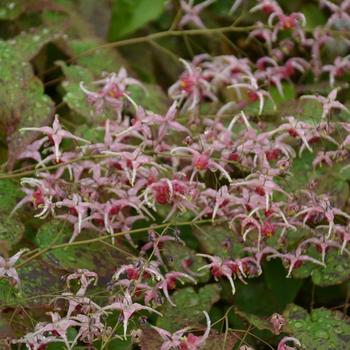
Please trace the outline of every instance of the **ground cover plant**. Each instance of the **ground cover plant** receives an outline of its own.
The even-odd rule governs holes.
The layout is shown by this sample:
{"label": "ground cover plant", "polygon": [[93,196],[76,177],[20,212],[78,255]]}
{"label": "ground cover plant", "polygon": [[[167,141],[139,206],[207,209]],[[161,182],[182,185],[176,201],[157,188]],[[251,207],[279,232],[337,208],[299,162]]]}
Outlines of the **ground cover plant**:
{"label": "ground cover plant", "polygon": [[338,350],[349,349],[350,249],[349,155],[350,135],[349,87],[350,67],[350,1],[222,0],[80,0],[0,0],[0,159],[0,349],[108,349],[177,350],[216,349]]}

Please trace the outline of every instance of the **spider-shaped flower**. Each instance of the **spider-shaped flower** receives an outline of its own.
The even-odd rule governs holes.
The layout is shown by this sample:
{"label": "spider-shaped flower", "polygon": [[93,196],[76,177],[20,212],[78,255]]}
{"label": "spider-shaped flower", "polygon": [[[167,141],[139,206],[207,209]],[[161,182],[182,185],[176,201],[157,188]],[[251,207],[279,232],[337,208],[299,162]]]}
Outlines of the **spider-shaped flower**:
{"label": "spider-shaped flower", "polygon": [[48,141],[53,144],[54,149],[55,159],[57,163],[60,161],[61,153],[59,147],[63,139],[71,139],[86,143],[90,142],[74,135],[70,132],[63,129],[60,123],[57,115],[56,114],[52,127],[44,126],[46,127],[29,127],[20,129],[20,131],[34,131],[39,132],[45,134],[45,136],[39,140],[43,141]]}
{"label": "spider-shaped flower", "polygon": [[322,119],[328,117],[332,109],[337,109],[350,113],[350,112],[347,107],[346,108],[343,104],[336,100],[338,91],[340,89],[336,88],[331,91],[327,97],[326,97],[319,95],[305,95],[301,96],[301,99],[308,99],[315,100],[321,103],[323,108]]}
{"label": "spider-shaped flower", "polygon": [[144,89],[143,85],[137,80],[133,78],[127,76],[127,71],[123,68],[121,68],[118,73],[112,73],[108,75],[104,78],[100,80],[95,81],[91,84],[98,86],[99,90],[96,92],[88,90],[85,86],[83,82],[80,83],[80,87],[87,96],[88,101],[95,107],[96,114],[98,115],[102,113],[104,105],[108,105],[114,109],[118,117],[119,122],[121,120],[121,116],[124,106],[124,98],[127,94],[127,88],[131,85],[135,85],[139,86]]}
{"label": "spider-shaped flower", "polygon": [[302,248],[298,247],[293,255],[293,253],[276,253],[268,256],[268,259],[279,258],[282,260],[283,264],[286,264],[288,268],[288,272],[286,276],[288,278],[290,278],[293,270],[299,268],[302,264],[304,262],[311,262],[320,266],[325,267],[325,264],[322,262],[309,256],[302,253]]}
{"label": "spider-shaped flower", "polygon": [[208,98],[213,101],[217,101],[217,98],[213,92],[211,84],[206,80],[201,71],[201,69],[186,61],[180,58],[186,69],[184,73],[182,73],[179,80],[169,88],[168,92],[170,97],[175,100],[176,100],[178,104],[184,103],[182,107],[182,111],[193,111],[199,104],[202,98]]}
{"label": "spider-shaped flower", "polygon": [[179,23],[179,28],[183,27],[189,23],[192,23],[196,26],[200,28],[205,28],[205,26],[199,16],[200,12],[201,12],[207,7],[216,1],[217,0],[206,0],[198,4],[194,5],[194,0],[180,0],[180,4],[181,8],[184,13],[184,14]]}
{"label": "spider-shaped flower", "polygon": [[343,77],[345,73],[347,73],[350,69],[350,55],[347,56],[343,57],[336,57],[333,63],[333,64],[324,65],[322,68],[323,73],[324,72],[328,72],[329,73],[329,77],[330,87],[334,87],[335,82],[336,78],[340,78]]}
{"label": "spider-shaped flower", "polygon": [[[305,37],[303,28],[306,24],[306,19],[303,13],[299,12],[293,13],[289,15],[286,15],[281,12],[273,12],[270,16],[268,20],[268,25],[274,28],[272,35],[273,42],[277,40],[278,33],[283,30],[292,30],[303,42]],[[277,23],[274,22],[277,18]]]}
{"label": "spider-shaped flower", "polygon": [[113,310],[117,310],[121,312],[123,319],[123,331],[124,337],[126,340],[126,336],[128,325],[129,320],[132,315],[136,312],[144,310],[147,311],[158,314],[158,315],[162,316],[162,314],[156,310],[150,307],[141,305],[142,304],[137,303],[133,303],[130,293],[127,290],[125,293],[122,301],[117,301],[111,304],[104,307],[103,309],[104,311]]}
{"label": "spider-shaped flower", "polygon": [[204,344],[209,335],[211,326],[211,322],[209,316],[207,312],[203,311],[206,318],[207,323],[207,327],[205,333],[201,336],[197,336],[191,333],[186,336],[185,335],[190,329],[190,327],[183,328],[173,333],[171,333],[161,328],[152,326],[152,328],[156,330],[161,337],[163,341],[163,343],[160,349],[161,350],[181,349],[182,350],[197,350],[201,348]]}
{"label": "spider-shaped flower", "polygon": [[232,85],[232,87],[239,88],[246,88],[247,90],[248,99],[252,102],[260,101],[259,102],[259,111],[258,115],[261,115],[262,112],[264,107],[264,98],[268,98],[273,104],[276,109],[276,106],[273,99],[272,98],[271,94],[264,90],[260,88],[259,87],[257,81],[254,77],[247,77],[249,81],[248,83],[239,83]]}
{"label": "spider-shaped flower", "polygon": [[329,238],[334,228],[334,224],[335,216],[341,216],[346,219],[350,220],[350,215],[338,208],[333,207],[327,195],[323,195],[318,198],[312,193],[306,191],[302,191],[309,197],[309,201],[305,208],[298,212],[295,216],[296,217],[304,215],[303,224],[304,222],[304,226],[308,220],[315,214],[319,214],[327,220],[329,224],[329,228],[327,238]]}
{"label": "spider-shaped flower", "polygon": [[348,9],[350,8],[350,1],[348,0],[344,0],[338,5],[328,0],[320,0],[321,7],[322,6],[324,6],[328,8],[332,13],[332,15],[328,18],[327,25],[330,26],[338,24],[338,22],[344,21],[345,23],[349,23],[350,21],[350,17],[348,13]]}
{"label": "spider-shaped flower", "polygon": [[176,288],[177,279],[178,280],[183,284],[185,283],[180,279],[186,279],[195,284],[197,283],[195,279],[187,274],[185,273],[173,271],[165,274],[164,278],[162,278],[162,280],[157,283],[156,288],[162,290],[166,298],[171,305],[175,307],[176,306],[174,302],[171,299],[168,291]]}
{"label": "spider-shaped flower", "polygon": [[47,333],[56,335],[57,338],[62,340],[68,350],[72,349],[74,345],[74,341],[71,345],[67,334],[69,328],[73,327],[80,326],[80,322],[76,320],[66,317],[61,318],[59,314],[55,312],[48,312],[52,319],[52,322],[40,324],[39,323],[40,327],[34,333],[34,335],[43,335]]}
{"label": "spider-shaped flower", "polygon": [[73,280],[79,280],[80,286],[80,287],[76,294],[78,296],[84,296],[88,287],[92,282],[96,285],[98,277],[98,275],[94,272],[90,271],[87,269],[78,269],[75,273],[68,275],[66,279],[67,286],[70,287],[70,281]]}
{"label": "spider-shaped flower", "polygon": [[26,194],[16,205],[12,211],[10,216],[26,203],[31,203],[35,209],[42,209],[39,213],[34,216],[36,217],[45,218],[49,214],[50,210],[53,214],[54,206],[52,201],[54,196],[58,194],[57,192],[45,179],[41,180],[33,178],[21,178],[21,184],[22,186],[26,185],[32,188],[22,187],[22,191]]}
{"label": "spider-shaped flower", "polygon": [[[343,247],[338,242],[331,240],[326,239],[325,237],[320,238],[312,237],[314,238],[310,238],[303,241],[298,245],[298,249],[304,250],[308,245],[314,245],[316,248],[321,254],[321,259],[324,264],[325,260],[326,254],[329,248],[333,247],[334,248],[340,249]],[[345,249],[343,250],[346,251],[350,256],[350,252]]]}
{"label": "spider-shaped flower", "polygon": [[174,147],[171,152],[172,155],[177,154],[180,152],[188,152],[192,154],[192,166],[193,170],[190,178],[190,182],[192,182],[195,176],[199,172],[203,172],[208,170],[213,171],[219,171],[222,175],[226,177],[229,182],[233,181],[230,176],[226,170],[217,162],[211,159],[210,160],[211,153],[215,150],[211,149],[207,149],[202,152],[200,152],[190,147]]}
{"label": "spider-shaped flower", "polygon": [[198,271],[205,269],[209,269],[212,275],[215,279],[217,279],[224,276],[225,277],[229,280],[231,286],[232,292],[233,296],[234,295],[236,290],[232,276],[233,272],[231,268],[226,263],[222,261],[222,259],[216,256],[212,256],[207,254],[195,254],[198,256],[208,258],[211,262],[211,263],[203,266],[198,269]]}
{"label": "spider-shaped flower", "polygon": [[11,279],[14,283],[14,284],[18,286],[20,284],[20,280],[17,272],[15,267],[14,266],[19,259],[23,253],[27,251],[27,249],[23,249],[19,251],[14,255],[8,258],[3,258],[5,257],[0,256],[0,278],[2,278],[6,277]]}

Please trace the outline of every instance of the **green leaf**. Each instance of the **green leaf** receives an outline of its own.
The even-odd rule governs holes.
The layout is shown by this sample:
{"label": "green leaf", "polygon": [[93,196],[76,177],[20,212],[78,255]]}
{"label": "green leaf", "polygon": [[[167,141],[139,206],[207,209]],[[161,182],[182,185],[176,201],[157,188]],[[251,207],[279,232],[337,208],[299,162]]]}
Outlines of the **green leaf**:
{"label": "green leaf", "polygon": [[33,140],[35,134],[31,133],[20,133],[16,131],[20,128],[41,126],[49,122],[54,112],[54,105],[50,98],[44,94],[44,88],[42,82],[34,76],[32,68],[28,61],[37,54],[44,44],[60,36],[56,32],[45,29],[37,29],[29,33],[25,33],[21,34],[11,41],[0,41],[0,57],[2,73],[1,78],[2,88],[0,91],[0,133],[7,137],[9,150],[9,169],[13,167],[17,153]]}
{"label": "green leaf", "polygon": [[[120,254],[121,245],[118,241],[119,250],[114,250],[107,247],[101,243],[96,242],[92,243],[79,245],[69,245],[59,248],[50,250],[43,255],[43,260],[58,268],[70,271],[80,268],[88,269],[97,273],[103,279],[108,279],[121,264],[125,263],[125,259]],[[61,220],[53,220],[44,224],[39,230],[36,237],[37,244],[41,248],[46,248],[51,246],[68,242],[72,234],[72,227],[68,224],[62,225]],[[96,233],[85,232],[80,235],[87,239],[96,237]]]}
{"label": "green leaf", "polygon": [[305,349],[310,350],[330,350],[347,349],[350,339],[350,321],[342,312],[332,311],[322,308],[312,310],[311,314],[299,306],[292,304],[287,307],[287,308],[283,314],[287,321],[287,325],[283,327],[283,331],[288,333],[297,338]]}
{"label": "green leaf", "polygon": [[165,0],[140,0],[136,1],[132,0],[114,0],[112,8],[112,16],[109,33],[109,40],[113,41],[124,37],[142,27],[149,22],[159,17],[164,10]]}
{"label": "green leaf", "polygon": [[41,305],[47,303],[52,300],[52,296],[60,294],[63,289],[64,283],[60,276],[62,276],[62,271],[57,270],[48,265],[47,263],[42,260],[34,260],[29,263],[19,268],[18,272],[21,283],[20,287],[20,301],[25,305]]}
{"label": "green leaf", "polygon": [[173,332],[186,326],[193,326],[204,319],[203,311],[209,312],[212,305],[220,299],[220,288],[218,284],[209,284],[199,289],[197,292],[191,287],[187,287],[174,292],[171,297],[176,305],[176,308],[166,302],[160,310],[164,316],[157,319],[157,326]]}
{"label": "green leaf", "polygon": [[170,105],[169,100],[162,89],[158,86],[154,84],[143,84],[146,89],[146,92],[138,86],[131,86],[127,89],[130,91],[130,95],[133,100],[147,110],[151,110],[156,113],[165,113]]}
{"label": "green leaf", "polygon": [[11,216],[9,215],[10,213],[18,202],[23,197],[23,193],[20,189],[19,184],[9,179],[0,180],[0,241],[5,241],[8,249],[11,249],[13,245],[19,242],[24,232],[25,228],[21,221],[16,213]]}
{"label": "green leaf", "polygon": [[99,46],[103,46],[105,44],[97,39],[91,38],[86,38],[80,39],[69,40],[67,44],[68,44],[72,56],[75,57],[78,64],[86,68],[96,77],[100,77],[102,72],[113,72],[118,71],[121,66],[121,59],[117,52],[108,48],[99,48]]}
{"label": "green leaf", "polygon": [[273,333],[274,333],[272,325],[268,318],[264,318],[257,316],[253,314],[243,312],[239,310],[235,310],[235,313],[243,319],[249,322],[249,324],[253,325],[255,327],[260,330],[268,330]]}
{"label": "green leaf", "polygon": [[5,278],[1,279],[0,280],[0,306],[3,307],[10,305],[16,305],[16,304],[21,297],[20,292],[20,290],[12,285],[9,279]]}
{"label": "green leaf", "polygon": [[285,306],[293,301],[297,295],[303,283],[301,280],[290,279],[285,277],[286,275],[286,271],[279,260],[273,260],[263,265],[263,269],[264,273],[263,274],[264,279],[267,285],[274,297],[276,302],[279,304],[279,310],[275,310],[278,311],[283,310]]}
{"label": "green leaf", "polygon": [[207,254],[220,256],[222,258],[231,258],[238,255],[242,251],[243,245],[237,242],[237,236],[232,231],[225,227],[221,226],[213,226],[206,225],[202,226],[197,226],[193,233],[199,242],[202,250]]}
{"label": "green leaf", "polygon": [[302,7],[301,12],[305,15],[306,19],[306,28],[310,30],[312,30],[319,26],[325,25],[327,21],[327,18],[324,11],[318,5],[314,4],[306,4]]}
{"label": "green leaf", "polygon": [[19,184],[9,179],[3,179],[1,180],[0,181],[0,211],[4,211],[5,212],[10,213],[19,200],[23,197],[23,193]]}
{"label": "green leaf", "polygon": [[[198,268],[199,268],[207,263],[204,258],[196,256],[196,252],[188,247],[176,242],[165,242],[165,243],[162,249],[162,255],[164,256],[167,266],[173,271],[178,271],[188,273],[190,272],[184,269],[182,264],[185,259],[191,259],[192,263],[189,269],[195,273],[197,273]],[[208,281],[209,277],[209,271],[202,271],[199,277],[195,278],[200,282],[204,282]]]}
{"label": "green leaf", "polygon": [[19,219],[17,215],[10,216],[0,211],[0,242],[5,241],[9,249],[10,249],[21,240],[22,237],[25,230],[25,226]]}

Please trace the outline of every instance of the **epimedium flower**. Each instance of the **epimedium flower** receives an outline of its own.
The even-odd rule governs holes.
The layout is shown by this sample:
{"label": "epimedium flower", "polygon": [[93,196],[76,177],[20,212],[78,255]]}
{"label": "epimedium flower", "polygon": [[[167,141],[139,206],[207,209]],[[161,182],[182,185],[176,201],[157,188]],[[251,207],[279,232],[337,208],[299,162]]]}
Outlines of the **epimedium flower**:
{"label": "epimedium flower", "polygon": [[264,105],[264,99],[267,98],[272,102],[275,108],[276,108],[276,106],[271,94],[264,90],[260,88],[259,87],[257,81],[254,77],[247,77],[248,79],[248,83],[237,83],[233,85],[232,86],[232,87],[239,88],[243,88],[247,89],[247,94],[248,98],[251,102],[255,102],[258,101],[259,103],[259,110],[258,114],[261,115],[263,111]]}
{"label": "epimedium flower", "polygon": [[294,253],[275,253],[271,255],[267,256],[269,260],[275,258],[280,258],[284,265],[285,263],[288,268],[288,272],[286,276],[288,278],[290,278],[293,270],[299,268],[303,263],[304,262],[310,262],[320,266],[325,267],[324,263],[310,256],[306,255],[302,253],[302,250],[299,246]]}
{"label": "epimedium flower", "polygon": [[20,131],[34,131],[42,133],[45,135],[40,141],[47,141],[52,144],[54,149],[55,159],[57,163],[60,161],[61,153],[59,147],[63,139],[70,139],[81,142],[86,143],[90,142],[74,135],[68,131],[63,129],[59,121],[58,115],[56,115],[53,123],[51,128],[47,126],[36,128],[33,127],[20,129]]}
{"label": "epimedium flower", "polygon": [[186,70],[181,74],[180,79],[169,88],[168,93],[171,98],[176,101],[178,105],[182,105],[181,111],[193,111],[199,104],[203,98],[207,98],[213,101],[218,100],[213,91],[213,87],[207,80],[204,76],[201,69],[193,64],[182,59],[179,60],[184,64]]}
{"label": "epimedium flower", "polygon": [[74,345],[74,341],[71,345],[67,334],[69,328],[73,327],[80,326],[80,322],[77,321],[68,317],[61,317],[58,313],[54,312],[49,312],[50,317],[51,315],[52,322],[46,323],[41,324],[38,330],[34,331],[34,336],[37,335],[51,334],[62,340],[68,350],[72,349]]}
{"label": "epimedium flower", "polygon": [[[273,41],[276,41],[278,35],[280,31],[285,30],[291,30],[303,41],[305,36],[303,28],[306,24],[306,19],[303,13],[297,12],[287,15],[282,12],[272,12],[269,17],[268,22],[269,26],[274,27],[272,35]],[[277,22],[274,21],[277,19]]]}
{"label": "epimedium flower", "polygon": [[11,279],[14,285],[19,286],[20,284],[20,280],[18,274],[16,270],[15,265],[20,258],[22,254],[28,250],[29,249],[22,249],[12,256],[8,258],[3,258],[5,257],[0,256],[0,278],[7,278]]}
{"label": "epimedium flower", "polygon": [[303,222],[304,226],[312,216],[312,215],[319,214],[327,220],[329,224],[328,227],[329,227],[328,231],[327,238],[329,238],[334,228],[334,224],[335,216],[341,216],[349,220],[350,216],[346,213],[338,208],[333,207],[328,196],[326,195],[322,195],[318,197],[308,191],[303,191],[304,194],[308,196],[309,200],[306,207],[300,211],[294,216],[297,217],[303,215],[304,217]]}
{"label": "epimedium flower", "polygon": [[161,280],[157,283],[156,288],[162,290],[166,298],[171,305],[175,307],[176,306],[172,300],[171,299],[168,291],[176,288],[176,283],[178,280],[183,284],[185,283],[180,279],[186,279],[191,282],[195,284],[197,283],[195,279],[189,275],[185,273],[173,271],[174,272],[169,272],[164,275]]}
{"label": "epimedium flower", "polygon": [[328,72],[329,74],[329,82],[331,87],[334,87],[336,78],[339,77],[343,77],[350,69],[350,55],[343,57],[336,57],[333,63],[334,64],[325,65],[321,68],[323,72]]}
{"label": "epimedium flower", "polygon": [[25,148],[26,149],[22,151],[15,157],[19,160],[24,159],[32,159],[39,163],[42,161],[40,149],[47,140],[46,138],[42,138],[42,139],[37,140],[32,143]]}
{"label": "epimedium flower", "polygon": [[270,316],[269,321],[272,326],[273,330],[275,334],[280,334],[281,330],[282,332],[283,325],[284,327],[287,323],[286,319],[281,315],[279,313],[275,313]]}
{"label": "epimedium flower", "polygon": [[201,152],[200,152],[195,149],[191,147],[176,147],[171,150],[171,154],[174,155],[183,152],[190,153],[192,156],[192,166],[193,170],[190,178],[190,182],[192,182],[197,172],[208,171],[206,170],[215,171],[219,171],[229,182],[233,182],[231,178],[227,171],[217,162],[211,159],[210,160],[211,153],[215,150],[211,149],[207,149]]}
{"label": "epimedium flower", "polygon": [[266,14],[269,15],[273,13],[281,13],[283,12],[281,8],[278,3],[274,0],[257,0],[258,4],[252,8],[251,7],[250,12],[262,11]]}
{"label": "epimedium flower", "polygon": [[76,295],[81,296],[85,295],[86,291],[90,284],[94,283],[95,286],[97,283],[98,277],[97,273],[90,271],[87,269],[78,269],[76,272],[67,276],[66,281],[68,288],[70,285],[70,281],[73,280],[79,280],[80,287],[76,294]]}
{"label": "epimedium flower", "polygon": [[197,27],[201,28],[205,28],[205,26],[199,16],[200,12],[201,12],[207,7],[216,1],[217,0],[206,0],[194,5],[194,0],[180,0],[180,4],[181,8],[184,13],[178,25],[181,28],[190,23],[194,24]]}
{"label": "epimedium flower", "polygon": [[133,303],[130,293],[126,291],[122,300],[121,301],[117,301],[111,304],[104,307],[102,311],[116,310],[120,311],[122,315],[123,319],[123,331],[124,339],[126,339],[126,337],[128,325],[129,320],[134,313],[143,310],[158,314],[160,316],[162,316],[162,314],[156,310],[150,307],[142,305],[138,303]]}
{"label": "epimedium flower", "polygon": [[184,245],[186,244],[178,237],[176,237],[168,235],[162,235],[158,236],[156,232],[150,229],[149,234],[149,242],[145,243],[141,248],[140,251],[140,255],[143,256],[145,255],[147,251],[152,250],[151,253],[155,255],[159,263],[164,266],[165,265],[161,255],[161,249],[165,241],[166,242],[173,241],[178,242]]}
{"label": "epimedium flower", "polygon": [[347,11],[350,7],[350,2],[349,0],[345,0],[341,1],[339,5],[332,2],[328,0],[320,0],[320,5],[324,7],[327,7],[332,13],[332,15],[328,18],[327,25],[330,26],[336,25],[341,21],[345,21],[346,23],[350,22],[350,17]]}
{"label": "epimedium flower", "polygon": [[[44,218],[48,215],[50,211],[53,212],[54,208],[54,204],[52,203],[53,195],[57,194],[56,190],[51,188],[50,184],[44,179],[41,180],[33,178],[21,178],[22,191],[26,194],[16,205],[12,211],[10,217],[14,213],[21,207],[27,203],[31,203],[35,209],[42,209],[39,213],[35,215],[35,217]],[[30,186],[26,187],[23,186]]]}
{"label": "epimedium flower", "polygon": [[336,109],[344,111],[348,113],[350,113],[350,112],[347,107],[346,108],[343,104],[336,100],[339,89],[335,88],[329,93],[327,97],[325,97],[320,95],[314,96],[316,95],[305,95],[301,96],[301,99],[306,99],[313,100],[317,101],[322,104],[323,111],[322,114],[321,119],[324,119],[329,116],[332,109]]}
{"label": "epimedium flower", "polygon": [[156,330],[161,337],[163,341],[163,343],[160,349],[161,350],[181,349],[182,350],[196,350],[201,348],[205,343],[209,335],[211,327],[211,322],[208,313],[205,311],[203,311],[207,322],[207,326],[205,331],[202,336],[197,336],[190,332],[186,337],[185,334],[192,328],[186,327],[181,329],[173,333],[171,333],[163,329],[158,327],[152,326],[152,328]]}
{"label": "epimedium flower", "polygon": [[232,291],[233,296],[234,295],[236,290],[232,275],[233,273],[232,269],[228,265],[228,264],[219,257],[206,254],[197,254],[197,256],[203,257],[208,259],[211,261],[210,264],[205,265],[199,268],[198,271],[205,269],[209,269],[212,275],[216,280],[221,277],[226,277],[230,283]]}
{"label": "epimedium flower", "polygon": [[137,80],[128,76],[127,71],[122,66],[118,73],[113,73],[109,74],[104,78],[91,83],[99,88],[97,92],[88,90],[85,86],[83,82],[80,83],[80,88],[86,95],[89,103],[93,105],[95,109],[96,114],[99,115],[101,114],[105,105],[110,106],[116,113],[119,122],[122,117],[122,112],[124,108],[124,99],[127,94],[127,88],[131,85],[135,85],[140,87],[144,89],[143,85]]}

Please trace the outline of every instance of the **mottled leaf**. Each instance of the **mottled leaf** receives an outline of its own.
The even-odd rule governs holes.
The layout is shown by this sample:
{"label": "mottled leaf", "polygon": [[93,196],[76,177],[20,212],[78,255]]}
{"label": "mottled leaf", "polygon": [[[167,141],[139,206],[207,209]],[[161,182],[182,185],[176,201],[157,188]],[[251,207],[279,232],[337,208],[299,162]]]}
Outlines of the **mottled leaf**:
{"label": "mottled leaf", "polygon": [[[206,262],[203,258],[196,256],[196,252],[188,247],[179,243],[173,242],[166,242],[162,249],[162,254],[164,257],[167,264],[172,271],[177,271],[184,272],[190,274],[191,270],[194,274],[192,276],[200,282],[206,282],[209,277],[209,273],[206,271],[202,271],[198,275],[198,269],[202,266],[206,264]],[[189,265],[188,269],[184,269],[183,265],[184,261],[188,261]]]}
{"label": "mottled leaf", "polygon": [[[50,250],[43,255],[43,259],[51,265],[61,269],[71,271],[80,268],[85,268],[97,272],[100,278],[107,281],[115,271],[125,260],[119,251],[109,248],[101,243],[96,242],[94,243],[84,244],[75,246],[73,245]],[[51,246],[68,242],[72,234],[72,228],[70,224],[62,225],[62,221],[54,220],[44,224],[37,233],[36,240],[40,248],[46,248]],[[78,237],[86,239],[96,237],[97,234],[85,232]],[[118,248],[122,249],[121,243],[118,243]]]}
{"label": "mottled leaf", "polygon": [[199,322],[201,322],[204,318],[203,311],[209,311],[212,305],[219,300],[220,292],[220,288],[218,284],[209,284],[196,291],[191,287],[187,287],[176,291],[170,296],[176,305],[176,308],[166,302],[160,309],[164,317],[159,317],[157,321],[157,326],[168,330],[172,332],[189,325],[194,326]]}
{"label": "mottled leaf", "polygon": [[199,242],[201,248],[206,254],[215,255],[219,256],[223,258],[229,258],[236,257],[241,251],[243,247],[240,243],[237,242],[237,236],[231,231],[229,229],[222,226],[213,226],[206,225],[202,226],[197,226],[193,233]]}
{"label": "mottled leaf", "polygon": [[312,313],[308,315],[307,311],[297,305],[291,304],[287,308],[283,314],[287,321],[287,325],[282,330],[297,338],[305,349],[310,350],[332,350],[347,349],[350,341],[350,323],[348,318],[340,312],[328,310],[324,308],[315,309],[310,312]]}
{"label": "mottled leaf", "polygon": [[0,130],[1,134],[7,137],[9,152],[9,162],[8,167],[12,169],[16,155],[24,147],[33,140],[33,133],[21,133],[17,131],[19,128],[41,126],[48,123],[54,112],[54,105],[50,98],[44,94],[44,90],[42,82],[33,75],[32,67],[27,60],[31,59],[46,43],[57,38],[60,35],[46,29],[37,29],[29,33],[24,33],[10,41],[0,41],[0,59],[2,66],[2,74],[0,80],[3,87],[0,91]]}

